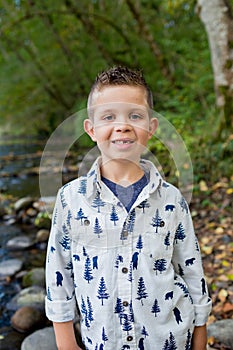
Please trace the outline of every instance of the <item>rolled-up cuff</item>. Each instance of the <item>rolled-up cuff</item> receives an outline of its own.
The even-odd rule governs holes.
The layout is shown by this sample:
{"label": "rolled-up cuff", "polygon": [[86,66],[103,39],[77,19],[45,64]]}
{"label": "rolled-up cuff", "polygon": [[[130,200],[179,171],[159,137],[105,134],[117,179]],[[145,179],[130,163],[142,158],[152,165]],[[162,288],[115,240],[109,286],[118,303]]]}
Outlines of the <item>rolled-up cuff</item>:
{"label": "rolled-up cuff", "polygon": [[211,299],[209,299],[207,304],[201,305],[194,305],[195,317],[195,326],[203,326],[207,321],[212,308],[212,303]]}
{"label": "rolled-up cuff", "polygon": [[46,315],[49,320],[53,322],[66,322],[74,320],[75,316],[76,304],[74,299],[72,299],[68,301],[51,301],[46,298],[45,301],[45,307]]}

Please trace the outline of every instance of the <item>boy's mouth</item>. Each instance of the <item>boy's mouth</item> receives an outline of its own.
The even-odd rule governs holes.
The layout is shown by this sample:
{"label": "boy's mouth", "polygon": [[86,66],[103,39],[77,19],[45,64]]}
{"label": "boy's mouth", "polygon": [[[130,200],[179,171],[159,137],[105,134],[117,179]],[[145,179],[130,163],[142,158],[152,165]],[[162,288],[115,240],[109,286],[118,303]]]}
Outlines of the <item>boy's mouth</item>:
{"label": "boy's mouth", "polygon": [[131,140],[128,139],[124,140],[113,140],[112,143],[121,145],[124,144],[131,144],[134,142]]}

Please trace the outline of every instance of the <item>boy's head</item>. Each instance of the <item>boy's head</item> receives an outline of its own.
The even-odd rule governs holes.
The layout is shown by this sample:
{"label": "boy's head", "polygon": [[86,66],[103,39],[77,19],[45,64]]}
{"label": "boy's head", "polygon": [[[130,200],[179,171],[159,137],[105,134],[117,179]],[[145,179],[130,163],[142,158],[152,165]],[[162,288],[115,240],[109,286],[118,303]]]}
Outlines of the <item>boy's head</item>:
{"label": "boy's head", "polygon": [[140,87],[145,90],[147,103],[150,109],[153,109],[153,96],[151,91],[143,76],[141,71],[137,70],[133,70],[126,67],[118,66],[109,69],[98,74],[94,83],[91,89],[88,99],[88,109],[95,104],[95,94],[105,88],[109,86],[115,86],[120,85]]}

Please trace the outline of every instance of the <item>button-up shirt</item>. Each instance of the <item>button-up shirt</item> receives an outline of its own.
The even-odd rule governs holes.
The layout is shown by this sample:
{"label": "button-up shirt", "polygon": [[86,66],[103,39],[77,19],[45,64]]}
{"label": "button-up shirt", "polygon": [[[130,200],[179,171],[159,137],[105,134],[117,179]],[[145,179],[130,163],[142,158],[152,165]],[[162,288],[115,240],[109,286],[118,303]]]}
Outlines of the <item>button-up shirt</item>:
{"label": "button-up shirt", "polygon": [[47,287],[46,310],[47,317],[54,322],[66,322],[74,319],[77,305],[81,314],[81,333],[86,349],[93,350],[119,350],[123,349],[142,350],[191,349],[191,339],[194,326],[205,325],[211,306],[203,271],[199,246],[194,231],[188,205],[178,189],[163,180],[155,166],[149,161],[141,160],[140,165],[146,174],[149,174],[149,182],[142,190],[128,212],[116,196],[101,180],[100,170],[101,158],[98,158],[87,175],[72,181],[61,188],[58,193],[53,215],[51,232],[48,245],[46,275]]}

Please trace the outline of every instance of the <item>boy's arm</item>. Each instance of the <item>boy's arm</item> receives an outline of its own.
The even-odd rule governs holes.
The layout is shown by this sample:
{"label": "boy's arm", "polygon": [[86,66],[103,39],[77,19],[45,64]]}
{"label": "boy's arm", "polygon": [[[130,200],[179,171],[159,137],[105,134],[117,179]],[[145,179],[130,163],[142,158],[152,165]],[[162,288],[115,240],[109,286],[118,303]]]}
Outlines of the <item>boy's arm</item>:
{"label": "boy's arm", "polygon": [[206,350],[207,342],[207,332],[206,325],[202,325],[204,326],[196,326],[194,329],[193,335],[192,338],[192,350]]}
{"label": "boy's arm", "polygon": [[70,321],[66,322],[57,323],[59,322],[53,322],[53,325],[55,333],[56,341],[58,349],[59,350],[81,350],[81,349],[77,344],[74,331],[73,322],[74,321]]}

